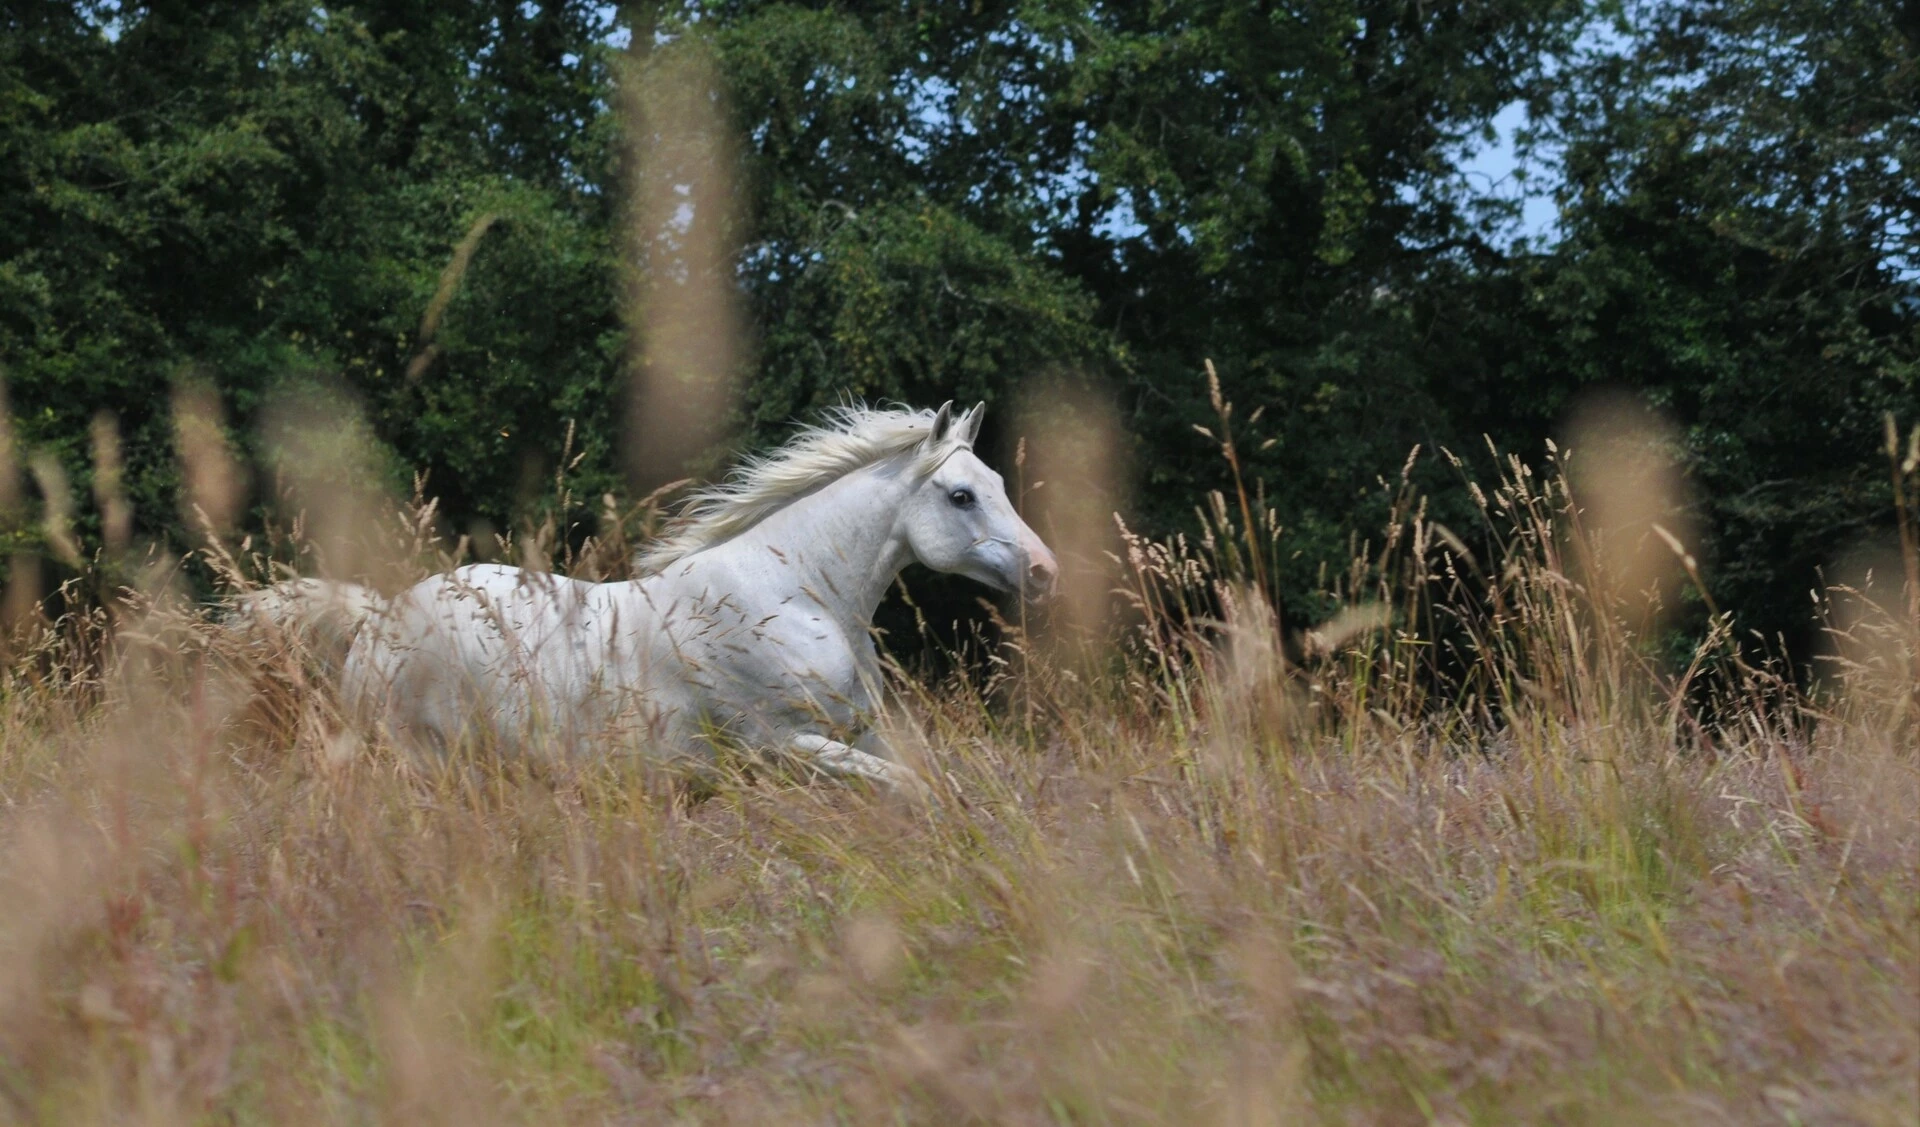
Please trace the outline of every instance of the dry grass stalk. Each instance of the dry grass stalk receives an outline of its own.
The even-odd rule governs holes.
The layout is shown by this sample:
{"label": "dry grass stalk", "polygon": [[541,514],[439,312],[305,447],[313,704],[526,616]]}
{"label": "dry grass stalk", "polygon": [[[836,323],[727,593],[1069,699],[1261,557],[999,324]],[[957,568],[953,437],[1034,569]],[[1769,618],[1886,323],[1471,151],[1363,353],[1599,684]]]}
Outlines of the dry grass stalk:
{"label": "dry grass stalk", "polygon": [[182,468],[184,518],[191,528],[205,522],[222,531],[231,528],[242,499],[239,475],[228,447],[222,406],[212,384],[188,378],[176,387],[172,402],[176,451]]}
{"label": "dry grass stalk", "polygon": [[119,556],[130,547],[133,514],[124,491],[124,462],[118,426],[112,415],[103,412],[95,417],[89,430],[93,467],[92,490],[101,521],[101,541],[109,556]]}
{"label": "dry grass stalk", "polygon": [[681,475],[689,460],[705,451],[721,434],[735,397],[735,342],[742,339],[735,305],[732,268],[736,194],[731,189],[735,159],[715,70],[705,45],[692,33],[661,45],[636,32],[632,47],[623,55],[619,97],[624,136],[628,207],[625,223],[626,313],[636,351],[631,360],[628,445],[636,478],[650,489]]}

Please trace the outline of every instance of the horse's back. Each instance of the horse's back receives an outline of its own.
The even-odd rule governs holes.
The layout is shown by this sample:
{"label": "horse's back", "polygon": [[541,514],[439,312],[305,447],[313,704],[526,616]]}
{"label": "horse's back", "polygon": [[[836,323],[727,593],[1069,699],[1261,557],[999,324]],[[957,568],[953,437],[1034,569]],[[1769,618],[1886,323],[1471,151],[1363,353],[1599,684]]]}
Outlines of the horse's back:
{"label": "horse's back", "polygon": [[396,596],[382,613],[371,617],[356,639],[343,670],[343,691],[350,706],[384,716],[394,734],[431,744],[449,744],[482,723],[503,737],[529,724],[537,712],[558,710],[565,702],[543,702],[553,689],[565,690],[564,670],[578,664],[574,651],[591,639],[589,585],[552,574],[482,563],[426,579]]}

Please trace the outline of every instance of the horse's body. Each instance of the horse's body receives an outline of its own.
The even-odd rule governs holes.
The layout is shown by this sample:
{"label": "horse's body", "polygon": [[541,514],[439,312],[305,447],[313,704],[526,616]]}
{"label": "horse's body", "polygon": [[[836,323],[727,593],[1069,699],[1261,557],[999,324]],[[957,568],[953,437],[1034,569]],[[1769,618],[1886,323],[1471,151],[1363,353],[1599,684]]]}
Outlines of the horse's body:
{"label": "horse's body", "polygon": [[641,560],[648,575],[634,582],[595,584],[503,566],[477,565],[425,580],[387,603],[307,582],[268,591],[274,617],[320,593],[361,621],[341,670],[341,690],[349,709],[382,725],[397,743],[435,751],[477,739],[507,753],[548,748],[566,755],[639,754],[705,766],[723,743],[798,758],[827,773],[911,786],[913,774],[893,761],[868,725],[879,703],[880,666],[870,635],[872,615],[899,571],[913,561],[1035,596],[1050,591],[1056,569],[1051,554],[1014,512],[999,478],[971,453],[980,409],[957,420],[941,412],[846,410],[831,428],[811,429],[770,458],[748,464],[730,483],[700,493],[668,539]]}

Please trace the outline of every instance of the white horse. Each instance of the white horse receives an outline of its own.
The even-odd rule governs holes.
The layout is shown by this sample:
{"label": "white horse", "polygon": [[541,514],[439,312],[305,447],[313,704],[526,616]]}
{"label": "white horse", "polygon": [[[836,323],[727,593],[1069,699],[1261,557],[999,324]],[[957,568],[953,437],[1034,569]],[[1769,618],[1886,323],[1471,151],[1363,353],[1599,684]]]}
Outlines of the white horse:
{"label": "white horse", "polygon": [[569,755],[640,753],[706,770],[722,745],[797,759],[826,774],[915,789],[918,777],[894,759],[870,723],[880,704],[880,667],[869,627],[877,607],[902,568],[915,562],[1037,600],[1051,595],[1059,569],[1051,552],[1014,511],[1003,481],[972,452],[985,404],[956,418],[949,404],[936,411],[844,407],[768,456],[748,461],[725,482],[696,493],[660,542],[641,555],[638,581],[596,584],[499,565],[474,565],[425,580],[387,602],[362,588],[302,580],[261,591],[250,603],[254,613],[284,626],[330,620],[332,631],[355,630],[341,669],[342,698],[350,713],[378,723],[404,748],[437,751],[478,739],[507,754],[545,748]]}

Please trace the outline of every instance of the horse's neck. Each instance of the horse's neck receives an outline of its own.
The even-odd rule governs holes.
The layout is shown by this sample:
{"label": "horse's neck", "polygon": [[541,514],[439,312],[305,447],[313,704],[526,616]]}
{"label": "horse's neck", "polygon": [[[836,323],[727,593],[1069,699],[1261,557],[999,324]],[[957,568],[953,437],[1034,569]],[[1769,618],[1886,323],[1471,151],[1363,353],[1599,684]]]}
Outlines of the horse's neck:
{"label": "horse's neck", "polygon": [[912,559],[910,547],[896,529],[896,518],[907,488],[902,480],[878,466],[857,471],[775,512],[724,546],[768,578],[769,589],[795,590],[820,604],[847,625],[864,631],[900,570]]}

